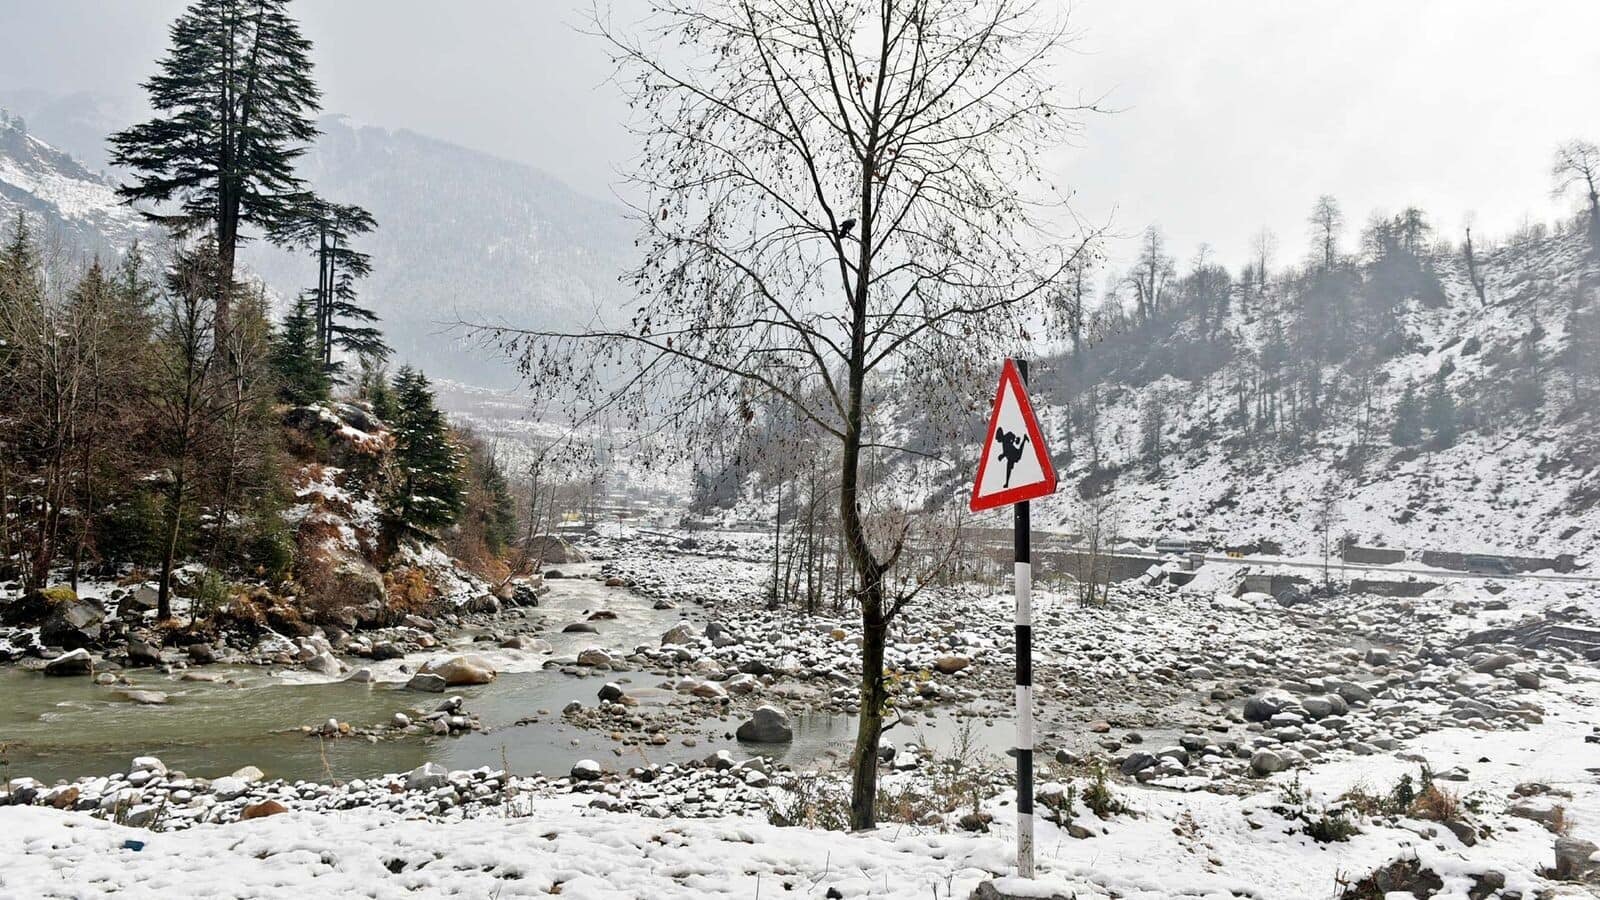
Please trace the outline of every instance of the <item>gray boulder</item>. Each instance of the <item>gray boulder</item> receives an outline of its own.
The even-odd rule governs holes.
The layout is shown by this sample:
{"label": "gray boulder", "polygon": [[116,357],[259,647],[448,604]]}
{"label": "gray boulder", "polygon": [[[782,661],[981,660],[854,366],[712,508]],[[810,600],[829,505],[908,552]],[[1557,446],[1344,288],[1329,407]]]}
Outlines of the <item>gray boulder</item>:
{"label": "gray boulder", "polygon": [[1017,883],[1013,886],[1014,879],[1006,879],[1001,882],[987,881],[980,884],[969,896],[969,900],[1074,900],[1076,895],[1068,895],[1053,891],[1047,894],[1037,884]]}
{"label": "gray boulder", "polygon": [[409,772],[406,777],[406,788],[412,791],[431,790],[442,787],[448,784],[449,776],[448,770],[438,764],[429,762]]}
{"label": "gray boulder", "polygon": [[1124,758],[1119,765],[1119,771],[1126,776],[1132,776],[1156,764],[1156,756],[1144,751],[1135,751]]}
{"label": "gray boulder", "polygon": [[1251,697],[1246,701],[1243,711],[1244,718],[1250,722],[1265,722],[1270,720],[1281,711],[1295,703],[1292,696],[1282,691],[1269,691]]}
{"label": "gray boulder", "polygon": [[1590,879],[1600,872],[1600,860],[1595,857],[1600,848],[1590,841],[1569,837],[1559,837],[1554,844],[1555,865],[1554,872],[1556,878],[1569,881],[1582,881]]}
{"label": "gray boulder", "polygon": [[694,639],[694,630],[687,622],[677,624],[662,635],[660,642],[662,646],[685,644],[691,643]]}
{"label": "gray boulder", "polygon": [[1257,775],[1263,776],[1287,770],[1289,766],[1289,762],[1277,753],[1269,749],[1259,749],[1251,756],[1251,771]]}
{"label": "gray boulder", "polygon": [[57,604],[40,627],[40,639],[42,643],[71,650],[89,647],[99,642],[103,633],[104,614],[95,604],[86,601],[71,599]]}
{"label": "gray boulder", "polygon": [[91,674],[93,667],[93,660],[87,650],[79,648],[52,659],[45,665],[44,674],[48,676],[82,676]]}
{"label": "gray boulder", "polygon": [[778,708],[768,705],[763,705],[755,710],[750,719],[740,725],[736,732],[737,740],[754,743],[785,743],[793,740],[793,732],[786,714]]}
{"label": "gray boulder", "polygon": [[130,665],[138,667],[151,667],[160,665],[162,661],[159,649],[148,641],[141,638],[132,638],[128,641],[127,654]]}
{"label": "gray boulder", "polygon": [[447,658],[431,660],[420,669],[419,673],[439,676],[444,679],[447,686],[464,686],[488,684],[496,678],[496,671],[490,663],[481,656],[473,655],[464,655]]}

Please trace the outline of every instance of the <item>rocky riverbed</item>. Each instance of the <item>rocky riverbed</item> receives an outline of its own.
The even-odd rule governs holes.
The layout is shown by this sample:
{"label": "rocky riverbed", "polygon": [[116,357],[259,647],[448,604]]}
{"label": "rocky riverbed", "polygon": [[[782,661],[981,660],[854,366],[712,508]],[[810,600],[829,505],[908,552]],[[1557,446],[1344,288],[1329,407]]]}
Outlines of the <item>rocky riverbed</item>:
{"label": "rocky riverbed", "polygon": [[[598,564],[553,574],[540,606],[509,605],[352,637],[313,632],[272,651],[241,651],[307,691],[364,688],[405,704],[365,718],[313,714],[285,730],[321,749],[372,743],[420,748],[415,765],[349,775],[328,764],[325,777],[274,778],[247,766],[180,774],[145,754],[117,774],[32,780],[20,766],[8,773],[8,803],[75,810],[146,828],[181,829],[273,815],[371,809],[441,821],[467,821],[565,797],[587,808],[653,818],[755,816],[782,823],[824,823],[839,815],[841,750],[848,748],[857,700],[859,629],[849,614],[765,608],[759,586],[764,563],[753,548],[735,541],[695,545],[638,535],[594,541]],[[1600,838],[1580,817],[1600,781],[1595,669],[1578,649],[1501,643],[1507,625],[1541,616],[1592,625],[1598,606],[1587,588],[1451,586],[1414,599],[1343,595],[1286,597],[1175,589],[1155,574],[1119,587],[1102,607],[1040,589],[1035,596],[1035,674],[1041,802],[1065,837],[1089,842],[1118,833],[1121,816],[1183,815],[1234,797],[1227,809],[1288,834],[1324,833],[1331,810],[1355,809],[1351,783],[1317,792],[1288,785],[1329,783],[1330,772],[1377,772],[1385,782],[1356,790],[1387,796],[1407,777],[1457,799],[1467,812],[1407,826],[1415,810],[1371,805],[1349,815],[1358,833],[1398,828],[1450,847],[1518,842],[1543,854],[1552,840]],[[894,709],[879,754],[896,814],[922,827],[980,831],[1005,828],[1012,656],[1009,596],[970,585],[927,590],[895,626],[886,657]],[[87,653],[107,692],[155,692],[147,672],[178,681],[218,670],[157,649],[157,665],[134,670]],[[441,765],[428,756],[473,741],[546,744],[540,774],[496,764]],[[1526,757],[1554,726],[1567,741],[1595,749],[1586,764],[1563,763],[1561,783],[1546,784]],[[561,689],[519,711],[504,704],[503,691],[522,678]],[[170,704],[143,709],[182,709],[188,698],[177,690]],[[1548,840],[1530,843],[1527,822]]]}

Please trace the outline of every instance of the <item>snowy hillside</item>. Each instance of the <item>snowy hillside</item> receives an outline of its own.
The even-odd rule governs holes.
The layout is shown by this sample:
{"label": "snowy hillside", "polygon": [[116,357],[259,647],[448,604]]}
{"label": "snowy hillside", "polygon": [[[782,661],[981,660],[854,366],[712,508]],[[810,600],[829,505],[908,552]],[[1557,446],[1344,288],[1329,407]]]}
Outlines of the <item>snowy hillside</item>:
{"label": "snowy hillside", "polygon": [[23,119],[0,107],[0,216],[9,226],[21,211],[34,219],[34,226],[44,233],[60,239],[68,249],[108,255],[122,251],[134,238],[147,235],[148,227],[135,212],[119,204],[111,182],[86,168],[70,155],[31,135]]}
{"label": "snowy hillside", "polygon": [[[1436,253],[1427,260],[1443,292],[1442,302],[1386,296],[1381,336],[1368,337],[1359,321],[1373,292],[1371,277],[1353,290],[1364,295],[1312,322],[1310,307],[1289,302],[1283,285],[1270,282],[1263,299],[1238,290],[1219,321],[1189,316],[1171,328],[1133,330],[1086,352],[1087,375],[1078,375],[1070,357],[1036,364],[1035,395],[1054,431],[1054,451],[1068,489],[1036,507],[1035,518],[1071,531],[1082,526],[1094,506],[1120,534],[1144,539],[1171,534],[1235,545],[1274,540],[1290,553],[1320,552],[1324,520],[1333,536],[1411,550],[1593,556],[1600,537],[1590,325],[1599,270],[1582,231],[1526,239],[1477,256],[1484,300],[1480,301],[1461,253]],[[1437,401],[1449,422],[1438,435],[1428,422],[1413,442],[1393,437],[1406,402],[1424,419]],[[1315,348],[1346,338],[1350,348],[1319,362]]]}
{"label": "snowy hillside", "polygon": [[[457,319],[529,326],[573,326],[626,306],[626,293],[618,278],[632,262],[634,229],[619,206],[579,194],[555,178],[533,168],[409,131],[354,125],[335,115],[319,120],[323,135],[300,161],[299,172],[316,191],[337,202],[359,204],[375,214],[379,227],[361,245],[373,258],[374,274],[362,287],[400,361],[423,365],[431,373],[472,383],[509,386],[515,374],[500,355],[445,333]],[[154,235],[133,211],[118,205],[111,180],[78,160],[105,161],[105,134],[89,137],[100,126],[108,133],[136,113],[96,95],[56,96],[1,92],[36,112],[43,127],[25,125],[20,117],[0,112],[0,214],[11,221],[19,208],[39,217],[51,233],[62,233],[68,248],[103,254],[118,251],[135,235]],[[243,247],[240,260],[281,298],[294,296],[316,280],[316,264],[310,256],[255,241]]]}

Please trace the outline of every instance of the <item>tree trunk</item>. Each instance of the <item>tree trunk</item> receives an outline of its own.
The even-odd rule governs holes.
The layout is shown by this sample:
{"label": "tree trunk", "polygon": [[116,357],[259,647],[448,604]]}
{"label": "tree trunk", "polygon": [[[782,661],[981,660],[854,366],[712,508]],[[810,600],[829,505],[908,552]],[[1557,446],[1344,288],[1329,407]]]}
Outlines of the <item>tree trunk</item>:
{"label": "tree trunk", "polygon": [[171,580],[181,523],[181,515],[186,485],[186,476],[181,463],[169,496],[166,527],[161,568],[158,586],[158,621],[164,621],[171,618]]}

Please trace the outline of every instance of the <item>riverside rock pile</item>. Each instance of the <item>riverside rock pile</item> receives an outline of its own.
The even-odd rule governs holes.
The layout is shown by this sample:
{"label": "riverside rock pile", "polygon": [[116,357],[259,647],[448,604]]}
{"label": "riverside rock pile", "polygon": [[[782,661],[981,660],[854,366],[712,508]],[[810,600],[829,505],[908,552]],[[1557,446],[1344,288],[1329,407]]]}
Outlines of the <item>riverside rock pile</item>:
{"label": "riverside rock pile", "polygon": [[47,785],[25,777],[11,779],[0,793],[0,806],[42,806],[81,812],[130,826],[160,831],[179,830],[200,824],[223,824],[295,811],[330,811],[372,808],[437,820],[458,820],[484,814],[518,815],[518,799],[571,795],[582,805],[603,810],[635,812],[652,817],[702,817],[761,813],[769,802],[770,764],[762,758],[738,761],[723,751],[691,764],[636,767],[624,773],[607,772],[588,760],[578,763],[567,778],[519,777],[486,767],[452,771],[431,762],[409,772],[336,784],[265,779],[253,766],[216,779],[195,778],[168,769],[157,757],[136,757],[127,772]]}
{"label": "riverside rock pile", "polygon": [[[1364,595],[1301,599],[1291,608],[1264,594],[1240,598],[1187,594],[1166,586],[1119,585],[1109,606],[1086,606],[1040,589],[1035,596],[1034,673],[1042,744],[1071,766],[1102,755],[1120,775],[1169,787],[1247,790],[1253,779],[1336,756],[1393,752],[1410,738],[1451,725],[1488,730],[1522,729],[1541,721],[1540,684],[1579,677],[1572,652],[1469,642],[1488,616],[1513,614],[1492,588],[1466,594],[1441,591],[1414,600]],[[704,628],[679,625],[665,633],[659,646],[642,646],[612,663],[668,676],[658,687],[681,694],[707,714],[742,721],[761,703],[854,714],[859,698],[859,625],[848,616],[811,615],[791,608],[767,609],[759,593],[765,562],[756,554],[658,551],[646,543],[607,563],[604,572],[639,593],[716,613]],[[898,713],[944,709],[996,723],[1010,715],[1013,646],[1010,604],[989,591],[971,588],[928,589],[893,628],[885,658]],[[625,685],[621,695],[568,708],[569,721],[636,741],[671,730],[659,714],[630,703]]]}

